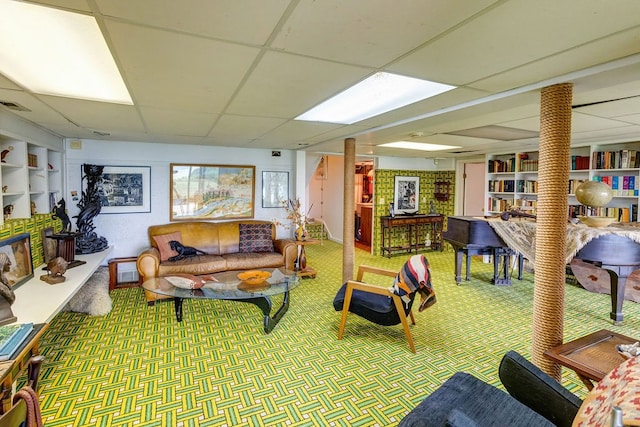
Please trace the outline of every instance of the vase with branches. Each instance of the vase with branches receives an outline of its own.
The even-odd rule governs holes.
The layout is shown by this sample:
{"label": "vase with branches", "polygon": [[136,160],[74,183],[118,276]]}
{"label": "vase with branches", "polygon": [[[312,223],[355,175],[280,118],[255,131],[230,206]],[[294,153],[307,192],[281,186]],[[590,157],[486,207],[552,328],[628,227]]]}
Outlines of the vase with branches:
{"label": "vase with branches", "polygon": [[282,200],[281,205],[287,214],[286,219],[290,223],[283,223],[277,220],[274,221],[276,225],[286,228],[294,227],[294,233],[296,240],[304,241],[307,237],[307,224],[311,222],[309,217],[309,213],[314,204],[310,206],[306,213],[304,212],[299,198],[294,199]]}

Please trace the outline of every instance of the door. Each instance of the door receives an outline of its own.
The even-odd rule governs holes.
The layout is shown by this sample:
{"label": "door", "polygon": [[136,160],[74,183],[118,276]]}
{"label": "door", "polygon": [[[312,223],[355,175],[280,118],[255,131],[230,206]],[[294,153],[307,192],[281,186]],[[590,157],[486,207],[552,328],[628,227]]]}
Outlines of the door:
{"label": "door", "polygon": [[463,210],[462,214],[465,216],[484,216],[485,182],[485,163],[483,162],[464,163],[463,186],[464,197],[463,200]]}

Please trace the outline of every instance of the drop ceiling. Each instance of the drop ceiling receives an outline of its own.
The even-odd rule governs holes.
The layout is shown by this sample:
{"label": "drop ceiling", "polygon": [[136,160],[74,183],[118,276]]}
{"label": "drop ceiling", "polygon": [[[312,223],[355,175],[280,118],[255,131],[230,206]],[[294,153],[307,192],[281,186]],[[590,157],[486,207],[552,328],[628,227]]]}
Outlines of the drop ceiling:
{"label": "drop ceiling", "polygon": [[[135,103],[129,106],[34,94],[0,74],[0,101],[25,107],[28,111],[0,107],[65,138],[301,150],[325,153],[342,153],[344,138],[355,137],[357,155],[416,157],[415,151],[378,147],[382,143],[403,140],[461,146],[453,150],[417,154],[426,157],[459,157],[536,146],[539,121],[540,88],[567,81],[574,84],[572,145],[640,140],[640,2],[636,0],[501,0],[432,0],[428,1],[390,0],[181,0],[47,0],[31,2],[95,16]],[[385,114],[350,125],[294,121],[294,117],[379,70],[455,85],[457,89]],[[522,138],[506,140],[467,130],[498,127],[525,131]]]}

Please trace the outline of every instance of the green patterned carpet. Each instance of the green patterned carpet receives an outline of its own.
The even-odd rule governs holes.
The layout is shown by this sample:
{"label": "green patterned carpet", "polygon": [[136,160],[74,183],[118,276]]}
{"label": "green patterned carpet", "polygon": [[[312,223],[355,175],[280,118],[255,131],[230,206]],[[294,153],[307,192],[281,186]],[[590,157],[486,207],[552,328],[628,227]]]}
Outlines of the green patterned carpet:
{"label": "green patterned carpet", "polygon": [[[271,334],[263,334],[261,312],[251,304],[223,301],[184,301],[184,321],[177,324],[171,301],[147,307],[140,289],[123,289],[112,292],[114,310],[104,318],[64,312],[55,317],[40,346],[46,358],[40,385],[42,414],[46,426],[126,425],[149,426],[392,426],[457,370],[464,370],[498,386],[497,369],[501,355],[512,348],[530,357],[533,277],[530,273],[510,287],[491,286],[492,266],[473,260],[471,281],[455,285],[452,252],[426,252],[431,264],[438,304],[415,316],[418,324],[412,327],[418,354],[411,353],[400,327],[381,327],[350,315],[342,342],[336,339],[340,314],[333,311],[332,300],[341,283],[342,246],[328,241],[307,248],[309,264],[318,269],[317,279],[307,279],[291,293],[291,309]],[[590,293],[574,285],[567,285],[565,340],[570,340],[602,328],[613,329],[627,335],[640,337],[640,304],[624,302],[625,325],[616,327],[608,319],[610,296]],[[407,257],[400,255],[387,259],[356,250],[356,264],[369,264],[398,270]],[[582,398],[586,390],[572,371],[563,370],[563,383]],[[274,308],[282,302],[274,298]]]}

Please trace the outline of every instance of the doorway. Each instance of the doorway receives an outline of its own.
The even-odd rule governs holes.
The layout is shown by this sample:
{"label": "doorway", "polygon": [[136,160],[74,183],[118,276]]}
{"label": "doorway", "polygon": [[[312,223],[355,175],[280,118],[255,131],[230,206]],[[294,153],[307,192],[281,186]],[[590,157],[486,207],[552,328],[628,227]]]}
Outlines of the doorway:
{"label": "doorway", "polygon": [[373,160],[361,161],[356,162],[354,196],[355,194],[354,243],[355,247],[371,253],[372,226],[373,214],[373,193],[374,179]]}

